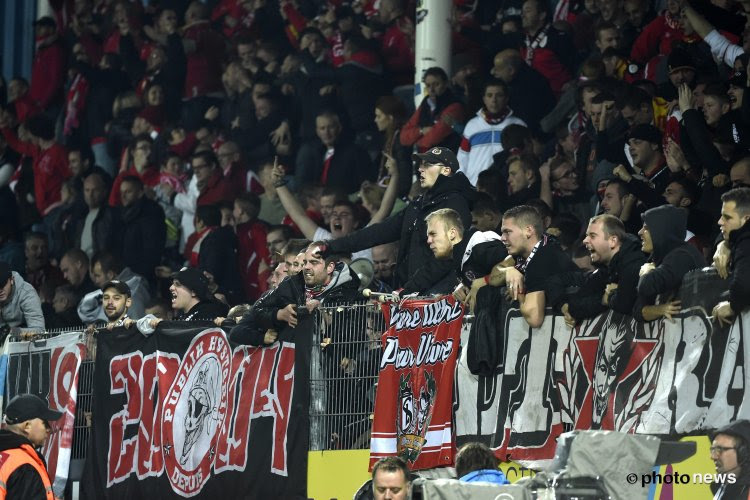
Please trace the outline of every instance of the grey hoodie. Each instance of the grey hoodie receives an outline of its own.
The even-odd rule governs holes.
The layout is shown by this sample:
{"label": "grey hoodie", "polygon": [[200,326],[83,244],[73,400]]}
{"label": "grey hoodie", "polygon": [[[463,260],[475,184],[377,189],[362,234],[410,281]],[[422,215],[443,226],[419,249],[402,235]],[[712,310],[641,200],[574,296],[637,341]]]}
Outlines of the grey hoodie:
{"label": "grey hoodie", "polygon": [[[126,267],[115,279],[126,282],[130,289],[132,294],[131,298],[132,302],[128,310],[128,318],[137,319],[145,315],[145,307],[150,299],[150,294],[146,280],[141,276],[133,272],[130,268]],[[102,306],[101,299],[103,292],[100,290],[95,290],[85,295],[78,305],[77,311],[80,318],[85,324],[94,323],[98,321],[107,321],[107,319]]]}
{"label": "grey hoodie", "polygon": [[45,329],[45,324],[39,297],[32,285],[26,282],[17,272],[13,271],[12,274],[14,281],[9,300],[4,304],[0,305],[0,326],[5,326],[16,327],[20,326],[30,329],[42,331]]}

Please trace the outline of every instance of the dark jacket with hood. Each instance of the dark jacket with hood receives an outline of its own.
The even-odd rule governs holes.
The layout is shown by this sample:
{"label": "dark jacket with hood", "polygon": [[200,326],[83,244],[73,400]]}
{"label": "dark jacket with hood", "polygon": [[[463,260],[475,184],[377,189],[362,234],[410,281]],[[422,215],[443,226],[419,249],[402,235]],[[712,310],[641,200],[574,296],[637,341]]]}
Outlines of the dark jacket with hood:
{"label": "dark jacket with hood", "polygon": [[[17,499],[30,500],[37,500],[46,499],[46,490],[43,481],[39,474],[33,466],[28,463],[19,467],[11,474],[5,487],[7,494],[5,498],[9,500]],[[0,452],[12,449],[20,448],[24,444],[33,448],[33,444],[29,440],[22,436],[6,430],[0,430]],[[40,453],[38,455],[42,463],[44,463],[44,458]]]}
{"label": "dark jacket with hood", "polygon": [[750,222],[746,222],[743,226],[731,232],[729,236],[729,246],[731,254],[730,265],[731,275],[729,289],[729,301],[733,311],[737,314],[750,306]]}
{"label": "dark jacket with hood", "polygon": [[192,307],[186,312],[173,319],[176,321],[212,321],[217,317],[226,317],[229,308],[223,303],[212,299],[206,299],[200,301]]}
{"label": "dark jacket with hood", "polygon": [[[306,289],[302,271],[283,280],[277,288],[262,296],[248,313],[243,316],[238,325],[233,328],[230,334],[231,339],[241,343],[253,345],[262,345],[265,331],[269,329],[273,329],[280,332],[287,326],[286,322],[277,319],[277,312],[290,304],[297,306],[306,312]],[[359,278],[345,263],[339,262],[336,266],[328,284],[321,289],[315,298],[320,300],[322,304],[330,304],[352,302],[359,298]]]}
{"label": "dark jacket with hood", "polygon": [[451,259],[437,260],[427,244],[427,226],[424,219],[429,214],[439,209],[450,208],[458,212],[465,227],[471,227],[471,206],[477,193],[463,173],[459,172],[449,177],[440,175],[431,189],[421,196],[407,205],[405,209],[377,224],[373,224],[344,237],[328,241],[331,253],[350,253],[394,241],[400,241],[396,270],[397,282],[406,292],[433,293],[446,293],[452,290],[457,284]]}
{"label": "dark jacket with hood", "polygon": [[695,246],[685,242],[687,219],[687,212],[683,209],[677,208],[670,205],[664,205],[646,211],[642,216],[644,223],[648,228],[651,237],[653,249],[650,260],[657,266],[654,270],[640,277],[638,285],[638,295],[633,314],[638,319],[643,319],[641,310],[644,305],[654,304],[659,294],[672,294],[678,291],[684,277],[690,270],[699,269],[705,265],[705,259]]}
{"label": "dark jacket with hood", "polygon": [[[589,273],[580,272],[564,273],[550,277],[551,289],[555,292],[550,294],[550,303],[557,309],[567,301],[570,315],[578,320],[593,317],[605,311],[607,307],[602,304],[602,297],[607,285],[614,282],[619,286],[609,295],[609,308],[619,313],[630,315],[637,298],[637,288],[640,268],[646,261],[646,256],[641,250],[641,243],[637,237],[627,234],[618,252],[613,256],[608,265]],[[579,286],[578,292],[572,294],[563,293],[568,286]]]}
{"label": "dark jacket with hood", "polygon": [[736,480],[735,484],[712,482],[710,486],[711,491],[714,495],[719,489],[723,487],[723,494],[717,498],[721,500],[747,499],[750,493],[750,421],[743,419],[737,420],[709,434],[709,439],[712,441],[719,434],[725,434],[734,437],[737,441],[737,448],[744,443],[744,450],[736,450],[738,463],[743,469],[739,471],[729,471],[736,474]]}

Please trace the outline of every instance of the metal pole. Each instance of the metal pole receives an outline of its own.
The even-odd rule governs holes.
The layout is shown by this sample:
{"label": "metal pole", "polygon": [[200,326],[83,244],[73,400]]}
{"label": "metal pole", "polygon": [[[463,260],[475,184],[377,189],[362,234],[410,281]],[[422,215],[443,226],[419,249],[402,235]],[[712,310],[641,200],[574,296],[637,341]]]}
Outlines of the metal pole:
{"label": "metal pole", "polygon": [[415,63],[416,67],[414,92],[415,106],[419,106],[424,96],[422,82],[423,74],[428,68],[438,66],[445,70],[447,74],[451,76],[451,30],[450,21],[452,4],[451,0],[418,0],[416,15],[415,53]]}

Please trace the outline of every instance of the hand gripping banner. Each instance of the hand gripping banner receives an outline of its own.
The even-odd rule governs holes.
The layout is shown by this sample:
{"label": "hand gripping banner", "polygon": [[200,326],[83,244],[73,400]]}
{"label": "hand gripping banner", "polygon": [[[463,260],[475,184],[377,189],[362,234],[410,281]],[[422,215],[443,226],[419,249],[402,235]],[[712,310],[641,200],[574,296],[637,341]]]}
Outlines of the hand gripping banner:
{"label": "hand gripping banner", "polygon": [[383,309],[388,329],[382,338],[382,353],[376,398],[371,444],[370,466],[383,457],[396,455],[406,460],[411,470],[453,465],[455,444],[452,421],[453,384],[455,366],[459,345],[463,313],[462,306],[449,295],[436,299],[407,300],[399,304],[384,304]]}

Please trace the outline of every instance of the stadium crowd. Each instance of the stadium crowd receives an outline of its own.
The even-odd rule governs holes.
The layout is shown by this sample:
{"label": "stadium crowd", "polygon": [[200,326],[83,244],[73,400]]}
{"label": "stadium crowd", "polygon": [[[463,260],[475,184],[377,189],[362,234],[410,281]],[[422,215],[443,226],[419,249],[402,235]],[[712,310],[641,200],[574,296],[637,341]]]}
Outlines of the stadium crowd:
{"label": "stadium crowd", "polygon": [[[750,185],[750,110],[746,20],[750,2],[667,1],[657,6],[644,0],[561,2],[554,6],[541,0],[454,2],[450,21],[453,74],[433,66],[422,75],[423,100],[414,110],[410,85],[414,72],[415,3],[408,0],[345,1],[281,0],[161,1],[51,0],[53,15],[35,20],[35,49],[31,78],[15,77],[0,85],[0,258],[11,270],[3,273],[3,325],[51,329],[108,319],[100,288],[111,279],[127,283],[131,296],[130,316],[191,317],[173,286],[176,270],[198,268],[208,282],[189,292],[212,311],[198,314],[225,317],[227,305],[252,304],[284,279],[304,270],[307,244],[318,240],[319,258],[352,265],[353,275],[374,290],[424,294],[454,292],[472,305],[484,284],[506,285],[532,325],[540,324],[546,304],[558,308],[571,323],[609,307],[648,320],[672,314],[679,305],[670,298],[685,273],[715,260],[723,277],[733,276],[729,299],[715,313],[725,321],[748,305],[747,222],[750,212],[747,190]],[[303,304],[326,286],[308,284]],[[425,217],[439,210],[429,238]],[[570,284],[587,293],[567,297]]]}

